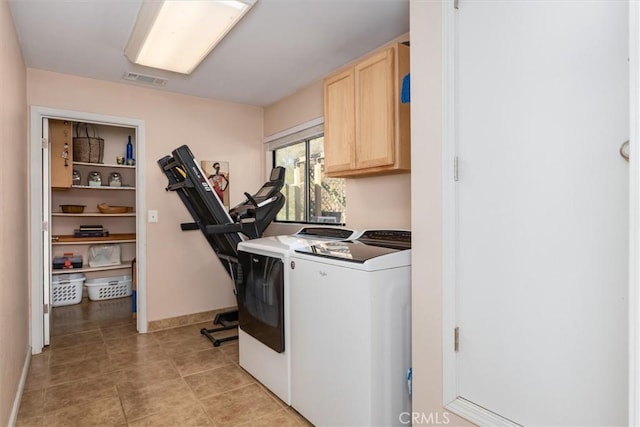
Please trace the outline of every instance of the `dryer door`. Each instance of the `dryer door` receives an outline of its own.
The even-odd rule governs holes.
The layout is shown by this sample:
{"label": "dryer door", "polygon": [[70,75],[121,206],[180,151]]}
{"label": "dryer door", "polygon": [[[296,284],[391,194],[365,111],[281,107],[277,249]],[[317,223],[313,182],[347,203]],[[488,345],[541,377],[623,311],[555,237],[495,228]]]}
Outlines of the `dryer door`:
{"label": "dryer door", "polygon": [[239,251],[238,257],[243,275],[239,278],[238,293],[239,328],[279,353],[284,352],[284,287],[283,264],[281,259]]}

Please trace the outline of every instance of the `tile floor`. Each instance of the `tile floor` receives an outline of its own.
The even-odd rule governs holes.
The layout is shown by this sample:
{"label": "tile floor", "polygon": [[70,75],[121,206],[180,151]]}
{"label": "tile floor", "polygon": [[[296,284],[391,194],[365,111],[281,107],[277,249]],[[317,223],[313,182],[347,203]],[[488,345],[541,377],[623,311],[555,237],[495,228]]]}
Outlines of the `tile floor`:
{"label": "tile floor", "polygon": [[53,308],[51,345],[41,354],[32,357],[16,425],[21,426],[276,426],[310,426],[308,422],[260,384],[238,365],[238,341],[227,342],[216,348],[198,331],[203,327],[210,327],[211,323],[193,325],[141,335],[137,334],[131,314],[131,298],[91,302],[85,300],[79,305]]}

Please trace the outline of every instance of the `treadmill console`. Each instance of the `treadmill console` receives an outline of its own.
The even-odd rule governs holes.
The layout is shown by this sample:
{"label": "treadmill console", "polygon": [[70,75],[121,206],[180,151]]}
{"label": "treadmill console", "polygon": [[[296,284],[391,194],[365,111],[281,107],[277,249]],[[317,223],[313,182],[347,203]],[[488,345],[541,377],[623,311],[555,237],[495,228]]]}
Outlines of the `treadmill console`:
{"label": "treadmill console", "polygon": [[284,185],[284,179],[286,170],[282,167],[274,167],[271,172],[269,181],[264,184],[255,194],[244,193],[247,198],[246,200],[232,208],[229,213],[234,221],[239,221],[248,218],[255,218],[257,210],[264,207],[277,200],[281,189]]}

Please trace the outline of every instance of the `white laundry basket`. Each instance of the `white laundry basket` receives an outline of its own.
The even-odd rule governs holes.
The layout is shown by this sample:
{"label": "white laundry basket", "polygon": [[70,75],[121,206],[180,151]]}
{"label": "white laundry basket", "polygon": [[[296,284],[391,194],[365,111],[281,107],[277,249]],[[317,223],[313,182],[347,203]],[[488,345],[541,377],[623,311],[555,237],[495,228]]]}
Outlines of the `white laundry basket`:
{"label": "white laundry basket", "polygon": [[85,284],[87,286],[89,299],[93,301],[111,299],[131,296],[132,292],[132,276],[128,275],[129,276],[120,276],[92,279],[87,280]]}
{"label": "white laundry basket", "polygon": [[52,281],[52,306],[54,307],[77,304],[82,301],[82,289],[85,279],[85,275],[81,273],[76,273],[72,274],[62,274],[53,276]]}

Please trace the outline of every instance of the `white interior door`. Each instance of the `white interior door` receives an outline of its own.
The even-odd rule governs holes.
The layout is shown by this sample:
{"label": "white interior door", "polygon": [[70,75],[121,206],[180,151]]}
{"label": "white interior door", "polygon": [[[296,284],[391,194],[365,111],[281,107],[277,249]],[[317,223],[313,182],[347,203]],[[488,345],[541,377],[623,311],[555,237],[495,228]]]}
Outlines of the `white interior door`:
{"label": "white interior door", "polygon": [[456,372],[459,397],[522,425],[625,425],[627,420],[628,165],[617,150],[629,138],[628,3],[624,1],[461,1],[457,14],[456,132],[459,178],[457,185],[456,315],[459,337]]}
{"label": "white interior door", "polygon": [[42,198],[42,226],[43,268],[42,272],[43,294],[43,300],[45,306],[43,310],[43,345],[50,345],[50,314],[52,306],[51,281],[51,264],[46,260],[51,260],[50,215],[50,200],[51,196],[50,183],[50,151],[48,146],[49,136],[49,123],[47,118],[42,118],[42,139],[48,143],[43,143],[42,156],[42,187],[43,191]]}

